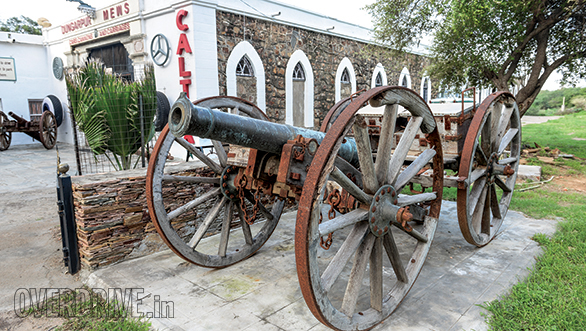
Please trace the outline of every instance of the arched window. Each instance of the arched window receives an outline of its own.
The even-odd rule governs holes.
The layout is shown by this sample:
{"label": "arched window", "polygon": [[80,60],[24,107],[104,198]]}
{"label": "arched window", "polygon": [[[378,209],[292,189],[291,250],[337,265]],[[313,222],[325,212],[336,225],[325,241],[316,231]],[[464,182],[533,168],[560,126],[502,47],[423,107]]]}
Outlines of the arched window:
{"label": "arched window", "polygon": [[344,68],[343,73],[342,71],[341,80],[340,78],[341,83],[345,84],[349,84],[351,83],[350,80],[349,73],[347,69],[348,68]]}
{"label": "arched window", "polygon": [[375,82],[375,87],[383,86],[383,81],[381,73],[379,72],[376,77]]}
{"label": "arched window", "polygon": [[293,71],[292,79],[295,81],[305,81],[305,72],[301,63],[302,62],[298,62]]}
{"label": "arched window", "polygon": [[425,102],[426,102],[430,101],[428,99],[428,79],[426,78],[424,79],[423,88],[423,98]]}
{"label": "arched window", "polygon": [[239,76],[254,77],[254,71],[253,67],[250,62],[250,61],[246,55],[241,58],[241,59],[237,65],[236,70],[236,75]]}
{"label": "arched window", "polygon": [[402,83],[401,81],[401,86],[406,87],[408,87],[408,83],[406,75],[403,78]]}

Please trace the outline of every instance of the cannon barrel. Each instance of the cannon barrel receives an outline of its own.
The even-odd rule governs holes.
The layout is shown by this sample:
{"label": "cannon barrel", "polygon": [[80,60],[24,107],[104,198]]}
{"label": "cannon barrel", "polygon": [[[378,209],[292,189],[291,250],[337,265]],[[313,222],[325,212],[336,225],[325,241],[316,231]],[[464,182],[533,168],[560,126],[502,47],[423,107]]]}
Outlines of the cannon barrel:
{"label": "cannon barrel", "polygon": [[[183,93],[175,102],[169,115],[169,129],[174,136],[179,137],[186,135],[191,135],[252,148],[271,153],[281,154],[283,146],[289,141],[300,135],[305,138],[314,139],[320,144],[326,133],[307,129],[240,116],[212,109],[195,106]],[[354,139],[348,139],[340,148],[338,155],[353,165],[358,166],[358,156]]]}
{"label": "cannon barrel", "polygon": [[19,127],[27,127],[27,129],[30,125],[30,122],[23,118],[17,115],[11,111],[9,111],[8,114],[10,116],[16,120],[18,124]]}

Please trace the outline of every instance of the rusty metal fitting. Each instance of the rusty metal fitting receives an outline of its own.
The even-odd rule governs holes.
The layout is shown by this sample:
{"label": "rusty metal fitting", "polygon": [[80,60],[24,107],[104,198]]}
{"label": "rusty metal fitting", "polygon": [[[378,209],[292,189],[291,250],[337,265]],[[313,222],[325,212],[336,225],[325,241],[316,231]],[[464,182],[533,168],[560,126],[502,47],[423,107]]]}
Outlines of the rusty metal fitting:
{"label": "rusty metal fitting", "polygon": [[515,170],[511,168],[511,166],[510,165],[506,165],[504,169],[503,170],[503,174],[508,177],[514,174],[515,172]]}

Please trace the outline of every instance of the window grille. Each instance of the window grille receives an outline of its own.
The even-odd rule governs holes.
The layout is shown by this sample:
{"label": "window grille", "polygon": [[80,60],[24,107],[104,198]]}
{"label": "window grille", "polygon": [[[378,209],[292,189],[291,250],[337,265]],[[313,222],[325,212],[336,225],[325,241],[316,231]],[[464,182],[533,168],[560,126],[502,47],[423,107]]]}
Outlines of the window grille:
{"label": "window grille", "polygon": [[378,87],[383,85],[383,82],[381,73],[379,72],[376,77],[375,80],[375,87]]}
{"label": "window grille", "polygon": [[344,69],[341,76],[341,83],[346,84],[350,84],[349,72],[348,72],[347,68],[344,68]]}
{"label": "window grille", "polygon": [[295,67],[293,71],[293,80],[298,81],[304,81],[306,80],[305,73],[303,67],[300,62],[298,62]]}
{"label": "window grille", "polygon": [[42,104],[43,100],[39,99],[28,99],[30,119],[32,120],[35,118],[40,118],[42,114]]}
{"label": "window grille", "polygon": [[408,87],[408,83],[407,81],[406,74],[403,78],[401,85],[401,86],[406,87]]}
{"label": "window grille", "polygon": [[236,70],[236,74],[237,76],[241,76],[254,77],[254,70],[252,65],[250,62],[249,58],[245,55],[241,59],[238,64]]}

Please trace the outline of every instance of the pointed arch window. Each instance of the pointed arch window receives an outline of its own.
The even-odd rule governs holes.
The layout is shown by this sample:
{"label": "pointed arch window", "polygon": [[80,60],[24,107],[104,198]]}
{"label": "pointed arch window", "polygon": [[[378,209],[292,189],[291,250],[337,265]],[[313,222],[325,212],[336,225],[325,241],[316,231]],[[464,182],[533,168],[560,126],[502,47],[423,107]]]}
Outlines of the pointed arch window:
{"label": "pointed arch window", "polygon": [[383,85],[383,81],[381,73],[379,72],[376,77],[375,80],[375,87],[378,87]]}
{"label": "pointed arch window", "polygon": [[344,68],[344,69],[341,76],[341,83],[346,84],[350,84],[350,78],[349,73],[347,68]]}
{"label": "pointed arch window", "polygon": [[295,81],[306,81],[305,72],[301,63],[302,62],[298,62],[295,67],[293,71],[293,74],[292,79]]}
{"label": "pointed arch window", "polygon": [[405,87],[409,87],[408,86],[407,76],[405,76],[407,75],[403,76],[403,80],[402,81],[401,86]]}
{"label": "pointed arch window", "polygon": [[236,75],[239,76],[254,77],[254,69],[249,59],[245,54],[241,59],[237,65],[236,70]]}

